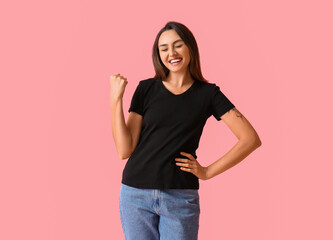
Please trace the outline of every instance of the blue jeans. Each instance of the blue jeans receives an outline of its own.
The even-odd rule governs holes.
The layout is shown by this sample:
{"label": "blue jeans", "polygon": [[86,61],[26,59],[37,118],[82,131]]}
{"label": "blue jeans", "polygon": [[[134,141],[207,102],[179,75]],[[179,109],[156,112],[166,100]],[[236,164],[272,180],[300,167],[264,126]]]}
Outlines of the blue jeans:
{"label": "blue jeans", "polygon": [[119,207],[121,222],[124,234],[126,240],[198,240],[199,219],[200,211],[198,189],[141,189],[121,184],[119,200]]}

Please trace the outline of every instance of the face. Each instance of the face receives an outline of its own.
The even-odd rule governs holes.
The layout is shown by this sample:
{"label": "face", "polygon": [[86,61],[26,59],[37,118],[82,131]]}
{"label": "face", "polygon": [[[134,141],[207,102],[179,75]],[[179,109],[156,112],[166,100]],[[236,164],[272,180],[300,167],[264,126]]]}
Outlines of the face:
{"label": "face", "polygon": [[[190,57],[189,48],[185,45],[184,41],[180,38],[176,31],[172,29],[173,30],[168,30],[163,32],[160,36],[158,44],[159,52],[161,59],[161,60],[165,66],[166,67],[171,71],[175,72],[180,71],[186,71],[188,65],[190,61]],[[181,62],[177,62],[173,63],[169,60],[175,59],[179,58]]]}

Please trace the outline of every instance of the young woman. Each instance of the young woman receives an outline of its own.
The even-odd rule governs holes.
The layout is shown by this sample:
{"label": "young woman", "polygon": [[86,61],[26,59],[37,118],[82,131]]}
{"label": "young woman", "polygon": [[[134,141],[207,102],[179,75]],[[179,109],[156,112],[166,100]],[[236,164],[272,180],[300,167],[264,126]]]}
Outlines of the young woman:
{"label": "young woman", "polygon": [[[200,210],[198,193],[199,185],[198,179],[207,180],[225,171],[240,162],[253,151],[260,146],[261,142],[255,130],[246,118],[238,111],[230,100],[225,96],[217,85],[204,79],[201,73],[198,48],[194,37],[190,30],[182,24],[177,22],[168,22],[158,33],[155,40],[152,53],[154,67],[156,73],[154,77],[141,80],[138,84],[131,101],[127,123],[125,123],[122,103],[122,99],[127,82],[127,78],[115,73],[110,78],[111,91],[112,131],[118,153],[121,159],[129,158],[123,171],[119,200],[119,208],[122,227],[126,240],[170,239],[175,240],[196,240],[198,236]],[[206,167],[201,165],[197,159],[196,153],[203,128],[207,120],[212,114],[218,121],[223,120],[239,140],[231,150],[215,162]]]}

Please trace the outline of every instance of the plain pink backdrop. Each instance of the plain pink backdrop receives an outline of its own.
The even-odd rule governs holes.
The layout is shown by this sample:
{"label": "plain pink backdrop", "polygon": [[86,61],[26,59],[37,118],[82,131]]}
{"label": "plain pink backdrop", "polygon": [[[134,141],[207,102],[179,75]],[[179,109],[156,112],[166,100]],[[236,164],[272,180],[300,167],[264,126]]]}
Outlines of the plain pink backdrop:
{"label": "plain pink backdrop", "polygon": [[[39,1],[2,1],[0,8],[1,43],[0,47],[1,111],[0,192],[0,240],[91,240],[124,239],[118,209],[118,201],[122,172],[126,162],[119,159],[112,136],[109,97],[109,76],[116,73],[126,76],[129,82],[125,91],[123,105],[126,120],[131,97],[140,80],[153,76],[154,72],[151,57],[152,44],[158,31],[170,20],[178,21],[189,27],[198,42],[203,76],[211,82],[216,83],[254,127],[261,138],[262,146],[237,165],[208,181],[200,181],[200,195],[201,211],[199,234],[199,240],[236,240],[253,239],[258,240],[333,239],[332,226],[333,217],[331,136],[332,132],[332,96],[333,64],[332,1],[259,0],[247,1],[204,1],[196,3],[192,1]],[[206,166],[214,162],[234,145],[237,139],[222,121],[218,122],[212,117],[207,120],[197,153],[199,162]]]}

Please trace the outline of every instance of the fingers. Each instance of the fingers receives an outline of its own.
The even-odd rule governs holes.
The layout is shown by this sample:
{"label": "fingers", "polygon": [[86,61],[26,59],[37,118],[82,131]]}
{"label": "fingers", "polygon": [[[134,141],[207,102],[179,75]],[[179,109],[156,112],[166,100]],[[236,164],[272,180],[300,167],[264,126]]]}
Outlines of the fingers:
{"label": "fingers", "polygon": [[191,160],[196,160],[190,153],[182,152],[180,152],[180,154],[186,156]]}
{"label": "fingers", "polygon": [[181,169],[185,170],[184,169],[187,168],[186,170],[189,170],[195,168],[195,162],[189,159],[177,158],[175,158],[176,164],[177,166],[181,166]]}
{"label": "fingers", "polygon": [[177,166],[181,166],[180,167],[181,170],[194,173],[195,172],[197,167],[196,165],[197,163],[195,158],[189,153],[184,152],[180,152],[180,154],[185,156],[189,158],[175,158],[176,163]]}
{"label": "fingers", "polygon": [[182,167],[179,169],[189,172],[191,172],[191,169],[190,168],[186,168]]}
{"label": "fingers", "polygon": [[206,180],[207,178],[206,174],[207,170],[206,171],[207,167],[202,167],[195,157],[194,159],[194,157],[191,154],[183,152],[181,152],[181,154],[188,157],[188,159],[182,158],[175,158],[176,164],[176,165],[180,166],[180,170],[188,172],[193,174],[199,178],[202,179]]}
{"label": "fingers", "polygon": [[179,161],[188,162],[193,161],[193,160],[185,158],[175,158],[176,162],[178,160]]}
{"label": "fingers", "polygon": [[117,73],[110,76],[111,79],[122,79],[126,81],[127,81],[127,78],[126,77],[121,75],[120,73]]}
{"label": "fingers", "polygon": [[184,163],[180,162],[177,162],[176,165],[181,166],[189,167],[190,166],[195,165],[191,163],[182,162]]}
{"label": "fingers", "polygon": [[185,170],[190,172],[193,171],[194,168],[190,166],[188,166],[177,164],[180,168],[181,170]]}

